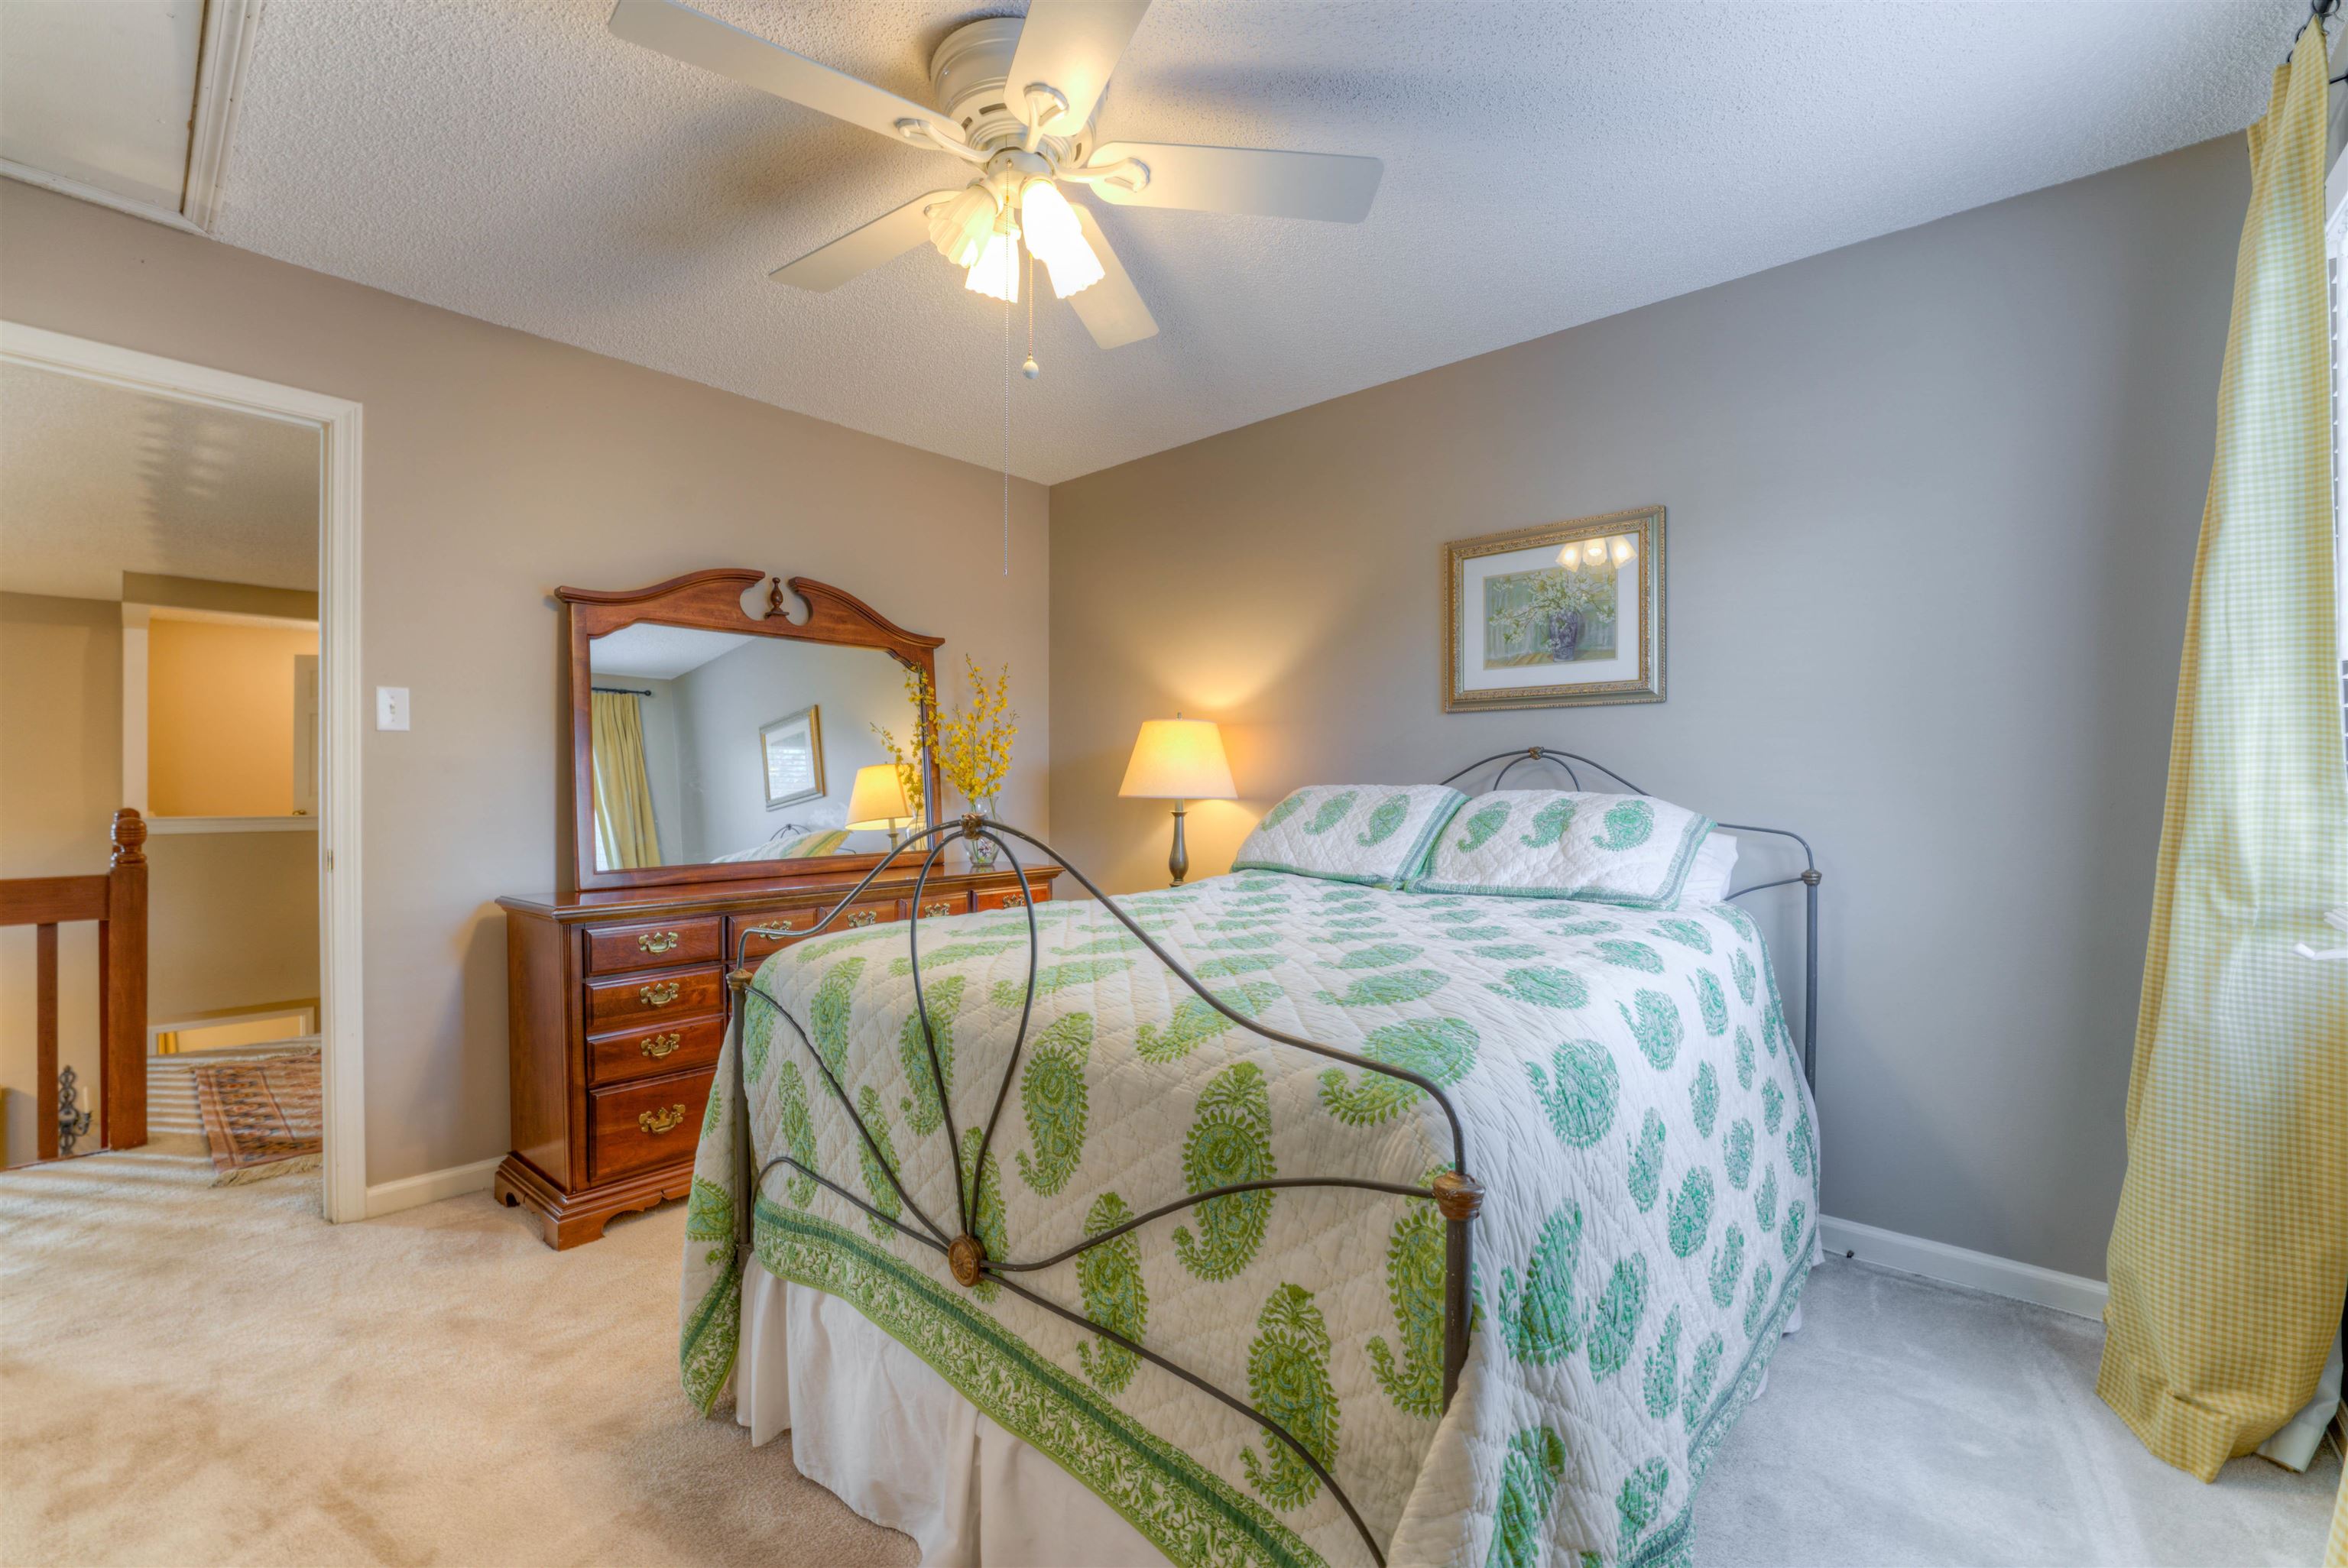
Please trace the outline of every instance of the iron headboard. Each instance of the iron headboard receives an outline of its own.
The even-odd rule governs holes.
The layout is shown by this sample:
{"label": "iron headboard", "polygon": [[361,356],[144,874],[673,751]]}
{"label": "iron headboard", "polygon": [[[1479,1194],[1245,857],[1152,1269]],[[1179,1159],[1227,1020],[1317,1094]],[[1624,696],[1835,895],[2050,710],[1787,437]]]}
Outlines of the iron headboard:
{"label": "iron headboard", "polygon": [[[1805,888],[1805,947],[1802,1059],[1805,1080],[1814,1094],[1816,1071],[1815,1039],[1817,1016],[1818,887],[1822,880],[1812,846],[1805,837],[1790,829],[1717,821],[1715,826],[1737,833],[1766,835],[1790,840],[1799,847],[1806,866],[1795,875],[1732,890],[1727,898],[1739,900],[1749,895],[1799,884]],[[1648,797],[1649,793],[1610,767],[1581,755],[1553,748],[1534,745],[1482,758],[1440,781],[1447,786],[1495,763],[1503,764],[1484,793],[1498,791],[1512,768],[1525,763],[1551,762],[1562,769],[1578,792],[1582,784],[1573,764],[1578,763],[1609,777],[1632,794]]]}

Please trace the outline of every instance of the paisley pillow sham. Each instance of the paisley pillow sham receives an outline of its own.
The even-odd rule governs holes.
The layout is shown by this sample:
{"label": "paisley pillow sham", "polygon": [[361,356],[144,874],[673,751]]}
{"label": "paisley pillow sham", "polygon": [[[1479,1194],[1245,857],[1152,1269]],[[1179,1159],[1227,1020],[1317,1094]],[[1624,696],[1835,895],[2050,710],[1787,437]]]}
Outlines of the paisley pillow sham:
{"label": "paisley pillow sham", "polygon": [[1651,909],[1673,907],[1713,823],[1701,815],[1647,796],[1555,791],[1512,791],[1488,794],[1464,805],[1436,843],[1426,870],[1410,884],[1413,891],[1576,899]]}
{"label": "paisley pillow sham", "polygon": [[1467,797],[1446,785],[1323,784],[1300,787],[1273,807],[1243,842],[1231,869],[1278,871],[1344,882],[1398,888],[1423,866],[1429,845]]}

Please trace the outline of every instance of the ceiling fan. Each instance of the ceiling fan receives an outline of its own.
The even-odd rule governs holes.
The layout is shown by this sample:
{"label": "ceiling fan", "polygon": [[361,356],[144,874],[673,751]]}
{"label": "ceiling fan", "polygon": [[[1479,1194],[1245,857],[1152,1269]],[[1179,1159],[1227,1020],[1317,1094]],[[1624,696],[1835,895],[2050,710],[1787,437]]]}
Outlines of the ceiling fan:
{"label": "ceiling fan", "polygon": [[928,241],[965,272],[967,289],[1008,302],[1017,300],[1022,241],[1103,349],[1152,337],[1159,328],[1086,203],[1068,201],[1060,186],[1080,184],[1112,204],[1359,222],[1367,215],[1383,171],[1381,160],[1367,157],[1097,139],[1092,116],[1149,0],[1032,0],[1025,17],[981,18],[949,34],[930,63],[934,109],[842,73],[671,0],[619,0],[607,25],[618,37],[855,124],[906,145],[952,155],[966,163],[967,184],[925,194],[773,272],[776,281],[825,292]]}

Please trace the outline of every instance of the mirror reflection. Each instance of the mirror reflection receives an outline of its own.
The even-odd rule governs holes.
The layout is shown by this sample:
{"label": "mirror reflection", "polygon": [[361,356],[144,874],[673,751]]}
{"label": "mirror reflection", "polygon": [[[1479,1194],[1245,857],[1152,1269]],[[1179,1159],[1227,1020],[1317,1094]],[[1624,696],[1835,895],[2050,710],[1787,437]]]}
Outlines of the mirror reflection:
{"label": "mirror reflection", "polygon": [[902,665],[884,651],[639,621],[589,643],[596,866],[600,870],[881,853],[914,815],[878,730],[906,744],[917,728]]}

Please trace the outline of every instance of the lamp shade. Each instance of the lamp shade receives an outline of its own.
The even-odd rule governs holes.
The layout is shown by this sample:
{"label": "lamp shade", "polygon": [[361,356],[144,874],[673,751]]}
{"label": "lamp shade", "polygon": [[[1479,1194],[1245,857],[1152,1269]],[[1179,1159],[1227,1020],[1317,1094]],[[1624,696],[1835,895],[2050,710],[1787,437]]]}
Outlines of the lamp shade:
{"label": "lamp shade", "polygon": [[897,830],[914,815],[906,799],[894,764],[880,764],[860,767],[854,780],[845,826],[850,830]]}
{"label": "lamp shade", "polygon": [[1118,794],[1128,797],[1188,799],[1232,799],[1237,794],[1217,725],[1212,721],[1178,719],[1154,720],[1143,723]]}

